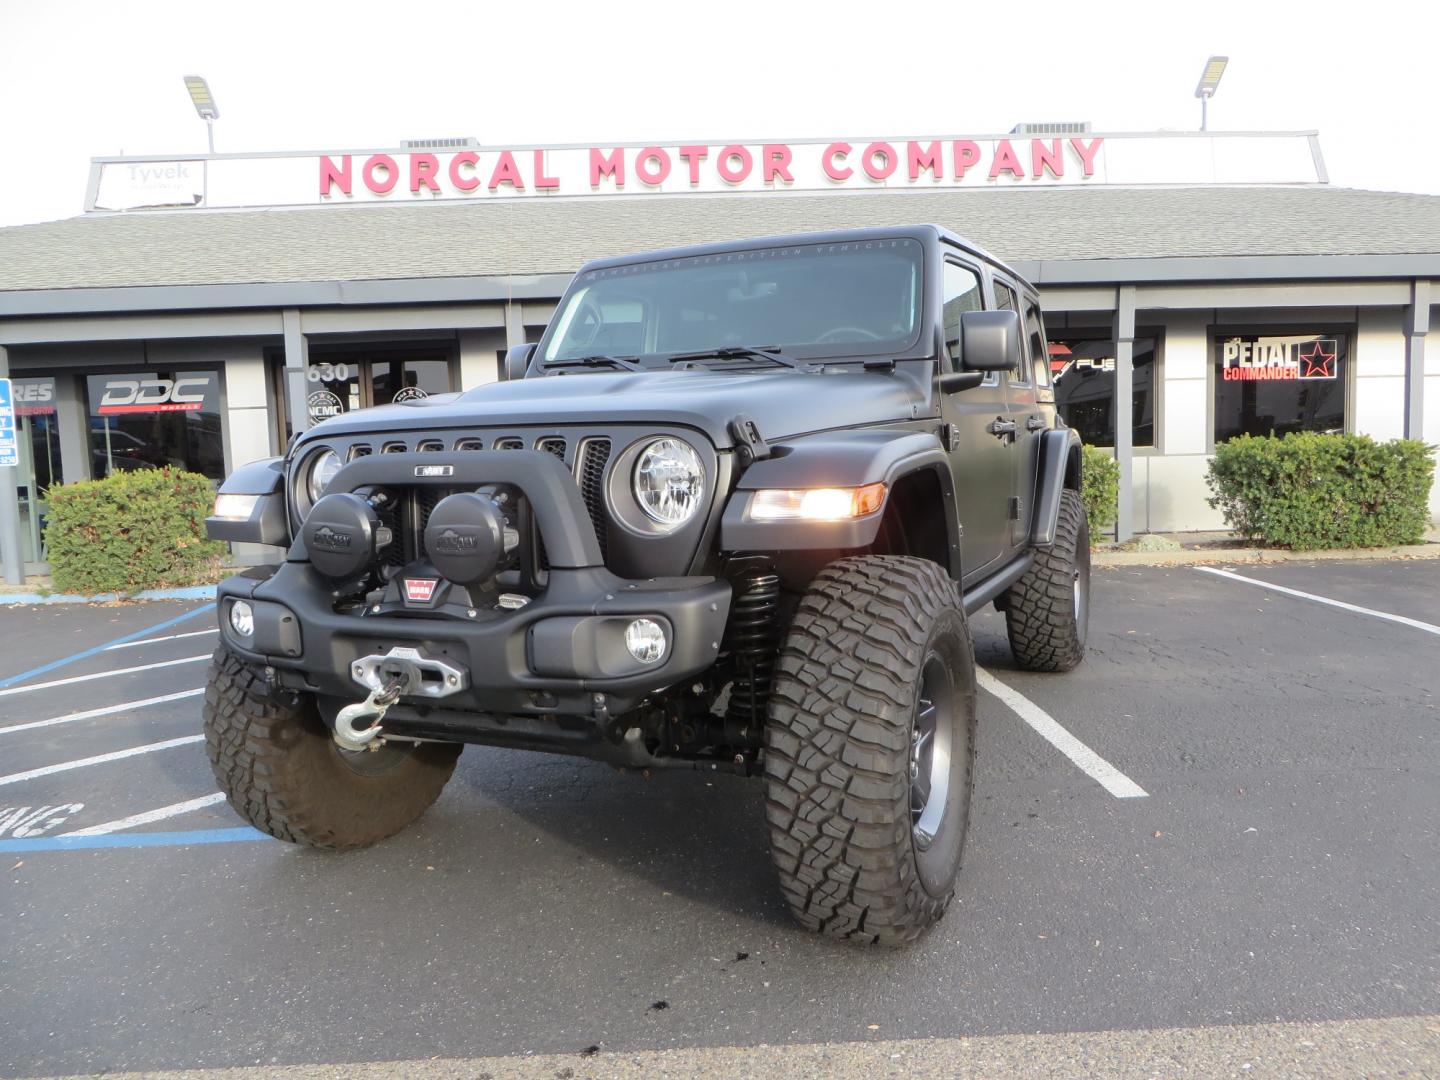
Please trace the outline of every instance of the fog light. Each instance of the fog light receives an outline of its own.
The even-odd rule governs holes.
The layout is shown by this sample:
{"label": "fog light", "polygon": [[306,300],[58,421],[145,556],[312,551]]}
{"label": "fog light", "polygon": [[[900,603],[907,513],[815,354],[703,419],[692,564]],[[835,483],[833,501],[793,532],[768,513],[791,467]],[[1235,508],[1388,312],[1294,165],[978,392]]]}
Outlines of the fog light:
{"label": "fog light", "polygon": [[252,606],[246,601],[238,600],[232,603],[229,612],[229,618],[230,624],[235,633],[241,637],[248,638],[254,633],[254,618]]}
{"label": "fog light", "polygon": [[663,656],[666,646],[665,632],[660,625],[651,619],[641,618],[631,622],[625,631],[625,642],[628,650],[635,659],[643,663],[653,663]]}

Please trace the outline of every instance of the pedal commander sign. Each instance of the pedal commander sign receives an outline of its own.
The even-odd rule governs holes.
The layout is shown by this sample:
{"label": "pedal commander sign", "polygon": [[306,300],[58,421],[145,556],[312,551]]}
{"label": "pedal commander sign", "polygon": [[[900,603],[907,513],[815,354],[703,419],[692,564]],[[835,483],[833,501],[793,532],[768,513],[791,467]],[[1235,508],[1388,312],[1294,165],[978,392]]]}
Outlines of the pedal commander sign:
{"label": "pedal commander sign", "polygon": [[1302,336],[1228,337],[1216,342],[1219,377],[1224,382],[1333,380],[1338,377],[1340,363],[1344,354],[1344,338],[1339,336],[1306,335]]}
{"label": "pedal commander sign", "polygon": [[[847,137],[830,140],[643,143],[616,145],[469,147],[222,156],[187,161],[150,158],[96,159],[88,210],[202,207],[229,207],[648,194],[995,187],[1120,184],[1322,183],[1310,134],[1084,134],[1062,136]],[[199,194],[158,185],[158,178],[183,177]]]}

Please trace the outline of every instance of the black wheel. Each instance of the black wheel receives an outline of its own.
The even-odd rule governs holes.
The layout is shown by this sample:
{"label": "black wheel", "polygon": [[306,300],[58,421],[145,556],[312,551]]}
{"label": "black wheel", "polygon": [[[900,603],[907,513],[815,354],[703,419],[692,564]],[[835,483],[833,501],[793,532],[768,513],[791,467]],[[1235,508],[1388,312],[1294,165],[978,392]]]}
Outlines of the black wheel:
{"label": "black wheel", "polygon": [[1025,575],[1008,590],[1004,603],[1009,641],[1018,666],[1031,671],[1062,672],[1072,670],[1084,657],[1088,628],[1090,581],[1090,544],[1085,507],[1078,492],[1066,490],[1062,493],[1054,546],[1035,552],[1035,561]]}
{"label": "black wheel", "polygon": [[895,945],[911,942],[941,918],[952,898],[965,842],[973,777],[976,695],[972,644],[954,582],[933,562],[907,557],[869,556],[837,560],[818,575],[800,603],[777,661],[765,737],[765,781],[771,848],[783,892],[796,919],[809,930],[859,942]]}
{"label": "black wheel", "polygon": [[318,848],[339,849],[362,847],[393,835],[418,818],[438,798],[463,748],[459,743],[386,744],[376,751],[347,752],[338,746],[310,700],[273,694],[266,683],[223,646],[214,654],[204,701],[203,714],[206,747],[215,777],[236,812],[255,827],[279,839]]}

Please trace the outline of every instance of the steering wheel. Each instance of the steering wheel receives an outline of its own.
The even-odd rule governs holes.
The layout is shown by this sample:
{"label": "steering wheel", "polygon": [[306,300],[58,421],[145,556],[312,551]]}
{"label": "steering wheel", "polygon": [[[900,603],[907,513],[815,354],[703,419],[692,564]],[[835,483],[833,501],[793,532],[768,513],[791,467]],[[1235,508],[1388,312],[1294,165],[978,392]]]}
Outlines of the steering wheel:
{"label": "steering wheel", "polygon": [[[879,341],[883,340],[882,336],[862,327],[847,326],[833,328],[818,336],[815,342],[822,343],[840,342],[860,340]],[[848,337],[840,337],[840,335],[852,335]]]}

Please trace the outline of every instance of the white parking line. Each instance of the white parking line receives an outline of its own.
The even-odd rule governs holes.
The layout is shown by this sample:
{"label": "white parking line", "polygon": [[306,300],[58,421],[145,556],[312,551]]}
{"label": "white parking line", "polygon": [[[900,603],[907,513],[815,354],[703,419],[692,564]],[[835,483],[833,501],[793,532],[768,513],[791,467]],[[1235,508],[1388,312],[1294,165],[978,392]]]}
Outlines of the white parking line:
{"label": "white parking line", "polygon": [[101,672],[4,689],[0,691],[0,697],[8,696],[82,682],[191,663],[211,660],[210,654],[196,656]]}
{"label": "white parking line", "polygon": [[11,733],[47,727],[69,722],[85,720],[197,696],[204,693],[204,687],[180,692],[108,706],[0,728],[0,736]]}
{"label": "white parking line", "polygon": [[1195,569],[1228,580],[1243,582],[1276,592],[1301,598],[1345,610],[1408,626],[1429,633],[1440,635],[1440,626],[1414,619],[1343,602],[1325,597],[1243,576],[1228,570],[1210,567],[1195,567]]}
{"label": "white parking line", "polygon": [[1079,768],[1102,786],[1115,798],[1147,798],[1148,793],[1075,737],[1037,705],[984,670],[977,667],[977,678],[980,686],[999,699]]}
{"label": "white parking line", "polygon": [[43,767],[5,776],[0,776],[0,786],[3,786],[57,773],[115,761],[131,757],[203,741],[204,736],[197,734],[134,747],[128,749]]}
{"label": "white parking line", "polygon": [[122,642],[107,646],[101,651],[110,651],[174,640],[203,636],[218,633],[219,629],[215,627],[206,630],[154,637],[133,641]]}
{"label": "white parking line", "polygon": [[217,792],[213,794],[130,816],[125,818],[61,834],[74,837],[103,835],[143,825],[177,816],[217,804],[225,799],[225,794]]}

